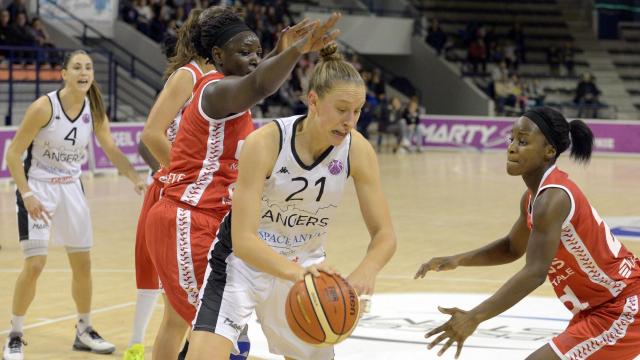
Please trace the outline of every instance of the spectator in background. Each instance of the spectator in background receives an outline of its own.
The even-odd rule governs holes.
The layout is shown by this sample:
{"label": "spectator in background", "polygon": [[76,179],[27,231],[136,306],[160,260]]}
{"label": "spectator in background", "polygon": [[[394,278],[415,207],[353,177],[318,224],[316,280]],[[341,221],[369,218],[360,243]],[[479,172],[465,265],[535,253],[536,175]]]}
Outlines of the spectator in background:
{"label": "spectator in background", "polygon": [[551,45],[547,52],[547,61],[549,66],[550,72],[552,76],[559,76],[559,71],[561,60],[561,51],[555,45]]}
{"label": "spectator in background", "polygon": [[562,50],[561,55],[561,60],[565,67],[568,76],[575,76],[574,68],[575,66],[575,51],[571,42],[566,42]]}
{"label": "spectator in background", "polygon": [[446,35],[440,26],[437,19],[433,19],[430,23],[427,33],[426,42],[428,44],[435,49],[438,55],[441,55],[447,40]]}
{"label": "spectator in background", "polygon": [[24,13],[26,17],[27,11],[27,9],[25,4],[27,0],[14,0],[7,6],[6,10],[9,12],[10,16],[10,22],[14,24],[16,20],[19,13]]}
{"label": "spectator in background", "polygon": [[378,116],[379,126],[378,149],[381,149],[382,143],[382,138],[383,134],[390,134],[396,136],[396,143],[393,148],[393,153],[396,153],[407,136],[407,124],[403,117],[404,109],[401,100],[397,97],[393,96],[390,103],[388,103],[384,95],[378,106],[379,111]]}
{"label": "spectator in background", "polygon": [[55,49],[55,47],[51,41],[50,37],[48,33],[44,27],[42,22],[40,18],[36,17],[31,20],[31,33],[35,40],[36,47],[37,46],[45,49],[49,51],[43,52],[43,60],[50,63],[51,67],[53,68],[62,63],[62,55],[55,51],[50,51],[51,49]]}
{"label": "spectator in background", "polygon": [[[594,81],[593,75],[587,72],[582,74],[581,79],[578,84],[576,89],[576,93],[574,101],[578,107],[577,117],[581,117],[584,115],[588,117],[590,116],[594,118],[598,118],[598,109],[600,105],[598,98],[601,93]],[[584,110],[591,110],[591,113],[588,113]]]}
{"label": "spectator in background", "polygon": [[504,44],[504,60],[506,61],[508,68],[512,71],[517,71],[519,66],[519,59],[516,45],[510,40],[507,40]]}
{"label": "spectator in background", "polygon": [[472,69],[472,74],[478,74],[479,66],[483,74],[486,73],[486,67],[487,63],[486,58],[486,50],[483,38],[478,38],[470,44],[468,50],[468,55],[467,59]]}
{"label": "spectator in background", "polygon": [[[0,10],[0,46],[7,46],[12,45],[12,39],[10,21],[10,14],[8,10]],[[3,59],[9,55],[5,51],[0,51],[0,60],[5,60]]]}
{"label": "spectator in background", "polygon": [[135,0],[134,6],[135,12],[136,10],[137,16],[136,21],[138,30],[142,32],[148,36],[150,36],[150,23],[153,17],[153,13],[151,8],[148,4],[147,0]]}
{"label": "spectator in background", "polygon": [[520,23],[516,21],[513,25],[509,32],[508,31],[507,38],[514,44],[516,56],[519,61],[526,62],[526,57],[525,38],[523,30]]}
{"label": "spectator in background", "polygon": [[412,96],[402,116],[407,123],[408,143],[412,146],[415,142],[415,148],[417,152],[421,152],[423,148],[426,134],[426,128],[420,121],[420,109],[417,96]]}
{"label": "spectator in background", "polygon": [[544,92],[541,88],[537,79],[533,79],[525,84],[524,89],[524,95],[526,96],[527,102],[525,110],[532,107],[539,107],[544,106],[544,101],[546,96]]}
{"label": "spectator in background", "polygon": [[[13,38],[13,45],[19,46],[32,47],[36,45],[36,41],[27,23],[27,17],[25,13],[18,13],[14,22],[11,27],[11,35]],[[23,63],[32,63],[34,55],[31,51],[18,51],[17,55]]]}
{"label": "spectator in background", "polygon": [[381,70],[377,68],[373,70],[372,75],[371,81],[369,84],[369,88],[381,102],[384,97],[385,99],[386,89],[386,85],[382,77]]}

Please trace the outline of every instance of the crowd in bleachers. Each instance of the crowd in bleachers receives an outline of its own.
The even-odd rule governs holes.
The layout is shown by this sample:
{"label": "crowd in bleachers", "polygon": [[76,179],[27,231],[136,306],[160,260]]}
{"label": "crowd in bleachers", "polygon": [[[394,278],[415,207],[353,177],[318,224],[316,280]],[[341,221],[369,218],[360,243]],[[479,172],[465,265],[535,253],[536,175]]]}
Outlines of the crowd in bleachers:
{"label": "crowd in bleachers", "polygon": [[[0,10],[0,46],[41,47],[39,48],[51,49],[55,48],[48,33],[44,27],[40,18],[36,17],[29,19],[25,4],[25,0],[13,0],[4,9]],[[29,64],[35,62],[36,54],[32,51],[17,51],[13,53],[16,63]],[[60,55],[54,51],[42,52],[40,59],[44,65],[50,64],[51,68],[60,65]],[[6,50],[0,50],[0,61],[5,62],[10,55]]]}
{"label": "crowd in bleachers", "polygon": [[[487,26],[478,22],[470,22],[453,36],[449,36],[441,27],[437,19],[431,19],[429,23],[425,40],[439,55],[443,55],[450,61],[461,61],[461,71],[464,75],[486,80],[478,83],[495,102],[497,115],[513,115],[521,112],[532,106],[543,106],[548,93],[540,84],[541,78],[576,78],[575,61],[576,49],[571,41],[566,41],[561,47],[551,43],[546,51],[546,64],[549,69],[547,73],[527,74],[526,78],[520,77],[520,64],[527,64],[527,47],[523,27],[516,21],[506,33],[498,35],[494,26]],[[574,97],[569,104],[577,109],[578,116],[586,115],[597,117],[597,109],[604,105],[598,101],[600,91],[595,84],[591,74],[583,73],[573,92]],[[464,48],[467,56],[462,60],[449,52],[456,48]]]}

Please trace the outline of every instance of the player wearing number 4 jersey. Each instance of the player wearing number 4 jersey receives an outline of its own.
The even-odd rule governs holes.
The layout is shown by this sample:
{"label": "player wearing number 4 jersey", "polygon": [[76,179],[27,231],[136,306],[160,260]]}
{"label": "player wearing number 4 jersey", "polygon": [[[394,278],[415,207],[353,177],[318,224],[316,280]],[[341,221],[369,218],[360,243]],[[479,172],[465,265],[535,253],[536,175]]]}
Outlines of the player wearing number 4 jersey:
{"label": "player wearing number 4 jersey", "polygon": [[593,134],[586,124],[579,120],[567,122],[561,114],[549,108],[531,109],[515,122],[509,144],[507,170],[510,175],[521,175],[528,189],[522,196],[519,218],[507,236],[477,250],[453,256],[432,259],[421,266],[415,277],[423,276],[429,271],[449,270],[459,266],[497,265],[514,261],[526,253],[526,265],[490,298],[470,311],[455,309],[439,309],[452,317],[448,322],[428,333],[426,337],[439,335],[429,346],[430,348],[447,339],[439,354],[443,352],[456,341],[458,346],[458,355],[464,341],[481,322],[505,311],[534,290],[548,277],[558,297],[574,315],[566,330],[529,356],[528,360],[565,359],[632,360],[640,353],[640,318],[639,314],[640,276],[639,260],[619,242],[579,188],[555,164],[559,155],[571,145],[571,156],[581,162],[589,162],[593,143]]}
{"label": "player wearing number 4 jersey", "polygon": [[[65,84],[61,90],[49,93],[35,101],[27,110],[23,121],[7,152],[7,163],[17,187],[18,226],[21,246],[25,257],[24,266],[16,282],[12,308],[11,330],[3,352],[3,360],[22,360],[24,356],[22,334],[24,316],[35,295],[36,282],[44,267],[48,251],[49,237],[54,244],[66,247],[72,271],[72,292],[78,313],[77,331],[73,349],[101,353],[111,353],[116,350],[113,345],[103,340],[91,326],[90,315],[92,289],[90,251],[93,242],[91,220],[87,203],[80,179],[82,164],[87,160],[86,149],[94,133],[104,151],[120,172],[126,175],[135,185],[135,190],[140,194],[145,188],[145,184],[113,141],[100,92],[95,82],[92,59],[83,50],[68,53],[63,64],[62,76]],[[26,157],[21,165],[21,156],[26,150]]]}

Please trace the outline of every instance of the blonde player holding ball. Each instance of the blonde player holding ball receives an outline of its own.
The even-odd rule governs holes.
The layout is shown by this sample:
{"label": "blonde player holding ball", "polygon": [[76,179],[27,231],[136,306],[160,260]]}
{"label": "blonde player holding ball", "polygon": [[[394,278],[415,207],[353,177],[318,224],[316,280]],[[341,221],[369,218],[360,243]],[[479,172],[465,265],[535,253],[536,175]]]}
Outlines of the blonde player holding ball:
{"label": "blonde player holding ball", "polygon": [[347,278],[360,295],[374,292],[375,277],[395,252],[396,240],[387,205],[381,187],[376,155],[368,141],[354,129],[365,99],[365,84],[353,66],[340,58],[333,43],[321,50],[322,58],[311,77],[307,97],[309,108],[307,115],[279,119],[257,130],[246,139],[239,161],[239,174],[231,211],[222,222],[210,254],[205,285],[200,293],[200,303],[194,324],[187,360],[228,359],[241,330],[255,310],[272,352],[293,359],[317,360],[334,358],[333,347],[317,348],[298,339],[288,327],[285,317],[285,302],[293,281],[301,280],[308,271],[317,276],[325,257],[323,244],[348,178],[353,177],[363,217],[370,233],[371,241],[364,259]]}

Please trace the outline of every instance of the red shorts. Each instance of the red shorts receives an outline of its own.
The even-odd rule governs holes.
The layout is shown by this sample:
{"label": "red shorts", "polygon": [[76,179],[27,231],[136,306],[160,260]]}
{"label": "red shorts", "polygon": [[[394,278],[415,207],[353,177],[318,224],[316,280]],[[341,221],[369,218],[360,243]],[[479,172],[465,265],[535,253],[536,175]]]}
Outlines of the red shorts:
{"label": "red shorts", "polygon": [[557,355],[562,359],[576,360],[580,359],[599,360],[632,360],[640,353],[640,325],[639,304],[640,293],[638,291],[624,292],[615,299],[607,303],[602,304],[591,310],[575,315],[564,332],[553,338],[550,345]]}
{"label": "red shorts", "polygon": [[149,186],[145,194],[137,225],[135,251],[135,258],[136,280],[137,289],[159,289],[160,285],[158,275],[148,252],[147,245],[147,239],[145,230],[148,214],[153,205],[159,200],[162,188],[162,184],[154,180]]}
{"label": "red shorts", "polygon": [[226,212],[205,211],[162,198],[152,208],[149,212],[146,227],[147,236],[154,240],[148,244],[149,253],[157,270],[166,296],[173,308],[189,325],[195,316],[199,298],[199,291],[203,282],[208,262],[208,255],[219,225]]}

